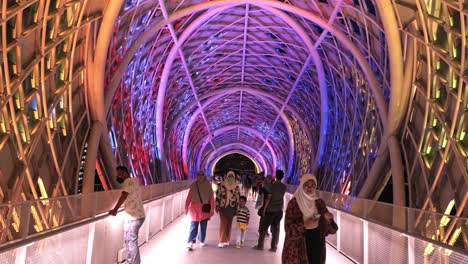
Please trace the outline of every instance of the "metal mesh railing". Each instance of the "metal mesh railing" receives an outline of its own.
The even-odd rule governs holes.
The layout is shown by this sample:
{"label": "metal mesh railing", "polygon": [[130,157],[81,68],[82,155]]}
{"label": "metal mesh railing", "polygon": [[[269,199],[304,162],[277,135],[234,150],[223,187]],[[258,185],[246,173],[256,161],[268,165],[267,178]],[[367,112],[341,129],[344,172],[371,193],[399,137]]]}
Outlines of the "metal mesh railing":
{"label": "metal mesh railing", "polygon": [[[0,244],[11,243],[52,230],[56,230],[64,226],[71,225],[79,222],[83,220],[91,219],[102,214],[106,213],[113,208],[121,193],[120,189],[111,191],[101,192],[52,198],[0,205],[0,223],[1,237]],[[141,188],[142,200],[149,201],[185,189],[189,186],[190,181],[180,181],[182,182],[166,183],[145,186]]]}
{"label": "metal mesh railing", "polygon": [[[465,240],[468,224],[468,219],[418,210],[411,208],[400,207],[385,203],[338,194],[318,191],[319,195],[326,203],[338,224],[340,228],[337,235],[327,237],[327,241],[335,247],[342,253],[358,263],[468,263],[468,253]],[[458,237],[452,237],[448,240],[442,239],[449,228],[455,228]],[[289,185],[286,200],[290,200],[297,187]]]}
{"label": "metal mesh railing", "polygon": [[[394,230],[426,240],[432,240],[446,245],[464,250],[468,250],[468,244],[463,242],[463,237],[466,237],[468,225],[468,219],[449,215],[445,215],[411,208],[396,206],[391,204],[344,195],[333,193],[318,191],[319,195],[326,203],[330,207],[368,221],[390,228]],[[445,235],[448,231],[448,229],[460,231],[454,232],[454,236],[444,239]],[[293,193],[297,186],[288,186],[288,192]],[[455,243],[460,240],[462,243]]]}

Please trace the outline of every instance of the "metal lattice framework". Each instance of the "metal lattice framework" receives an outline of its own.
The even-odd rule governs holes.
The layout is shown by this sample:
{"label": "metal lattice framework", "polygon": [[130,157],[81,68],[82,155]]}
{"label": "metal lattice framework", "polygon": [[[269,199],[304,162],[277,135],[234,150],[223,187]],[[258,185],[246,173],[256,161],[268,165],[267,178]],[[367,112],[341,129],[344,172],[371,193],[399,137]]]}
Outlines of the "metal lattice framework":
{"label": "metal lattice framework", "polygon": [[[378,0],[271,1],[267,0],[180,1],[128,0],[97,1],[83,0],[36,0],[26,1],[2,0],[1,4],[2,56],[0,83],[0,201],[18,201],[94,191],[96,169],[100,185],[111,188],[114,162],[130,166],[133,175],[145,184],[190,178],[201,167],[208,173],[219,157],[231,153],[243,153],[268,174],[282,168],[293,184],[304,172],[317,171],[321,189],[376,199],[391,180],[395,205],[406,205],[406,188],[409,206],[423,209],[465,216],[468,197],[467,78],[467,9],[463,0]],[[466,230],[461,230],[453,220],[427,235],[446,242],[467,241]],[[49,228],[55,214],[46,208],[39,207],[33,211],[36,227]],[[0,224],[4,227],[19,221],[14,211],[0,213]],[[1,235],[2,241],[15,235],[13,229]],[[415,225],[424,225],[428,222],[421,215]]]}
{"label": "metal lattice framework", "polygon": [[[67,1],[56,1],[32,0],[30,1],[1,1],[1,48],[2,58],[0,66],[0,202],[18,202],[26,200],[69,195],[77,192],[79,188],[81,161],[91,124],[87,90],[86,74],[89,49],[93,49],[93,31],[100,21],[101,15],[97,11],[102,9],[101,4],[87,5],[87,0]],[[39,231],[58,226],[62,221],[64,216],[46,206],[31,206],[31,212],[34,217],[34,228]],[[13,227],[1,233],[0,242],[11,239],[19,232],[20,216],[16,210],[0,212],[0,224],[2,231],[7,225]]]}
{"label": "metal lattice framework", "polygon": [[[397,16],[403,40],[405,44],[405,68],[410,70],[404,76],[404,87],[409,93],[408,109],[403,121],[400,142],[402,146],[408,184],[408,189],[410,206],[437,212],[451,213],[457,216],[467,216],[468,188],[468,139],[466,134],[468,130],[468,55],[467,40],[468,12],[465,1],[417,1],[411,5],[394,4],[394,7],[401,11]],[[459,234],[463,232],[465,248],[468,244],[467,229],[456,228],[457,222],[453,221],[432,234],[442,241],[453,244]],[[421,213],[417,220],[417,225],[425,225],[426,221],[422,222]]]}

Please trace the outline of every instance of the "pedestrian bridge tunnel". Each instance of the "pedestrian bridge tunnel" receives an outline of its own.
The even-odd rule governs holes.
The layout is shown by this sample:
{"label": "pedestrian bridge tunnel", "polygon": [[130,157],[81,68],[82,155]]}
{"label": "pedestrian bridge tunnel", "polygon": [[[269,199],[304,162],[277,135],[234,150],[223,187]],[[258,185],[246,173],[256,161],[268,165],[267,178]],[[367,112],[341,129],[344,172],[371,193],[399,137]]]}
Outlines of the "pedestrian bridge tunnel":
{"label": "pedestrian bridge tunnel", "polygon": [[[370,16],[359,23],[355,15],[369,12],[364,10],[357,12],[348,2],[287,4],[276,1],[227,1],[195,3],[154,3],[149,6],[127,2],[115,23],[106,64],[106,95],[110,96],[106,104],[107,122],[111,136],[116,143],[119,160],[131,166],[136,176],[147,182],[155,182],[159,174],[151,163],[162,162],[160,170],[168,169],[170,180],[179,180],[193,176],[200,167],[210,174],[213,162],[227,153],[237,152],[252,158],[267,175],[281,168],[294,183],[303,172],[321,169],[322,187],[340,192],[349,184],[354,194],[364,183],[375,160],[388,122],[391,78],[386,41],[383,28],[377,24],[377,10],[373,3],[369,3]],[[366,27],[374,32],[375,36],[367,36]]]}
{"label": "pedestrian bridge tunnel", "polygon": [[115,185],[114,170],[116,164],[127,165],[143,185],[193,178],[200,168],[208,175],[216,161],[227,154],[238,153],[247,156],[266,174],[272,174],[278,169],[285,171],[287,180],[295,185],[302,174],[312,171],[318,173],[319,189],[375,199],[387,188],[393,188],[393,200],[395,204],[442,212],[451,206],[458,216],[466,215],[467,189],[467,97],[468,93],[466,31],[467,11],[462,1],[325,0],[309,1],[234,0],[212,1],[152,1],[148,0],[72,1],[33,0],[29,1],[4,1],[2,7],[2,53],[0,97],[0,202],[19,201],[112,189]]}

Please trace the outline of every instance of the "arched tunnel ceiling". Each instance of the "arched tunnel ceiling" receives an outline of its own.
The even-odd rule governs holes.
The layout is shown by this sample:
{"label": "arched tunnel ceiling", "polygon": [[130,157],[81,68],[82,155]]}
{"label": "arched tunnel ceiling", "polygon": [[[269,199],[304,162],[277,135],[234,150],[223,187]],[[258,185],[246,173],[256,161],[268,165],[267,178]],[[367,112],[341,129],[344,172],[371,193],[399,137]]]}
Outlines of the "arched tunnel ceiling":
{"label": "arched tunnel ceiling", "polygon": [[[452,206],[452,214],[466,217],[468,198],[468,66],[467,29],[468,13],[465,0],[325,0],[303,1],[237,0],[210,1],[182,0],[178,1],[130,0],[95,1],[83,0],[7,0],[1,4],[0,128],[0,202],[13,202],[112,189],[115,163],[126,165],[143,185],[189,178],[200,168],[207,170],[217,158],[228,153],[242,153],[249,156],[268,173],[283,168],[293,184],[305,172],[317,169],[320,189],[375,199],[392,183],[394,204],[419,208],[423,211],[444,212]],[[440,235],[440,241],[447,241],[458,229],[454,220]],[[33,221],[38,225],[48,222],[47,213],[35,206],[40,216]],[[14,215],[3,215],[5,221],[18,224]]]}
{"label": "arched tunnel ceiling", "polygon": [[[211,1],[183,0],[179,1],[129,0],[96,1],[82,0],[7,0],[1,4],[0,128],[0,202],[13,202],[112,189],[115,163],[126,165],[143,185],[188,178],[199,168],[207,170],[217,158],[228,153],[242,153],[249,156],[269,174],[277,168],[285,170],[293,184],[302,173],[318,168],[319,189],[377,199],[387,183],[392,182],[394,203],[434,212],[445,212],[450,205],[455,216],[467,216],[468,190],[468,66],[467,30],[468,14],[465,0],[325,0],[303,1],[235,0]],[[438,237],[444,243],[460,232],[454,220]],[[47,212],[36,206],[39,216],[33,220],[38,226],[49,221]],[[14,214],[1,214],[7,222],[19,224]]]}
{"label": "arched tunnel ceiling", "polygon": [[[133,132],[136,142],[144,137],[160,147],[160,155],[167,156],[172,178],[183,178],[196,172],[199,166],[206,168],[206,159],[225,145],[230,145],[233,150],[247,144],[252,150],[244,150],[256,159],[263,160],[268,164],[265,168],[269,174],[276,169],[284,169],[288,176],[297,180],[298,175],[308,171],[325,156],[342,162],[336,169],[352,162],[352,155],[343,160],[333,154],[340,146],[343,151],[357,149],[364,141],[370,145],[365,155],[376,153],[383,131],[382,117],[386,118],[389,96],[389,76],[383,31],[375,17],[359,17],[355,9],[347,0],[330,3],[287,3],[296,6],[294,10],[288,10],[288,5],[271,1],[247,1],[243,4],[229,1],[219,4],[183,1],[176,5],[141,2],[133,4],[128,2],[118,18],[107,70],[110,90],[117,89],[112,103],[117,111],[113,120],[121,120],[126,107],[132,113],[130,127],[137,127]],[[113,74],[136,42],[135,53],[118,84]],[[354,177],[359,184],[365,179],[374,159],[370,157],[359,164]],[[357,37],[355,32],[361,30],[356,21],[360,19],[368,31]],[[347,147],[343,145],[351,131],[357,134]],[[141,27],[153,33],[142,41]],[[175,21],[154,26],[165,17],[171,20],[171,13]],[[381,82],[377,88],[368,78]],[[184,5],[191,6],[190,12],[185,12]]]}

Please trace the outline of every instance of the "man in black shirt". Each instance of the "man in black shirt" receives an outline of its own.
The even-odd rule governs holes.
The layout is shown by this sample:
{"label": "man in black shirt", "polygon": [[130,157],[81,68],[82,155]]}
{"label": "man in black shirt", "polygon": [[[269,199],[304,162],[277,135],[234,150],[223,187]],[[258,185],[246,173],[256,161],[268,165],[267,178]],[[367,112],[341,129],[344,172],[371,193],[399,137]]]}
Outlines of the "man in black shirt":
{"label": "man in black shirt", "polygon": [[283,214],[283,201],[284,195],[286,191],[286,186],[281,181],[284,175],[283,170],[276,170],[276,181],[272,183],[268,186],[267,193],[264,204],[263,209],[261,213],[261,217],[258,244],[253,248],[259,250],[263,250],[264,241],[267,230],[271,226],[272,235],[270,252],[276,252],[279,238],[280,224]]}

